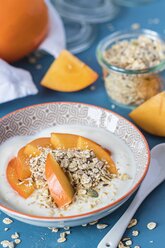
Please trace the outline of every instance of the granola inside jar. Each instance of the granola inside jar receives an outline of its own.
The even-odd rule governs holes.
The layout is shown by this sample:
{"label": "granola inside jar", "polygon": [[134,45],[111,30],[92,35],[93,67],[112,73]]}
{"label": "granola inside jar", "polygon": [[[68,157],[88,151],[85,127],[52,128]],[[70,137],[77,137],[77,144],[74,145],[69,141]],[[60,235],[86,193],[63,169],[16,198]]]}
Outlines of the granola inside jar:
{"label": "granola inside jar", "polygon": [[102,41],[100,43],[97,49],[97,57],[99,62],[102,67],[103,71],[103,76],[106,90],[111,100],[120,105],[125,106],[133,107],[141,104],[150,98],[158,93],[163,90],[163,81],[160,76],[160,72],[165,69],[165,44],[163,40],[159,37],[157,33],[149,30],[132,30],[128,32],[117,32],[109,36]]}

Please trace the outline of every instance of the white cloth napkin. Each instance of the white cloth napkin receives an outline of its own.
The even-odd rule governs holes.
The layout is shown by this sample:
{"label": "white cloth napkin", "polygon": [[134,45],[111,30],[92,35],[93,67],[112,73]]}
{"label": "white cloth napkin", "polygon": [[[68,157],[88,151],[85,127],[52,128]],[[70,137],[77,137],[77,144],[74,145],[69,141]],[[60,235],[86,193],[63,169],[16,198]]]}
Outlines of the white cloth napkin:
{"label": "white cloth napkin", "polygon": [[[27,71],[23,69],[19,69],[14,67],[10,65],[6,62],[1,59],[0,60],[0,103],[3,103],[12,100],[30,95],[33,95],[38,93],[38,91],[33,81],[31,74]],[[50,2],[50,0],[45,0],[46,3],[48,7],[49,17],[49,21],[50,25],[49,32],[47,36],[38,49],[42,49],[48,52],[55,57],[57,57],[60,52],[65,48],[65,33],[62,21],[59,16],[57,12]]]}
{"label": "white cloth napkin", "polygon": [[46,38],[41,44],[39,48],[40,49],[42,49],[46,51],[55,57],[57,57],[61,51],[62,50],[66,47],[66,41],[65,32],[64,28],[63,23],[58,13],[55,8],[51,3],[50,0],[45,0],[46,3],[48,7],[49,19],[49,26],[50,24],[49,32]]}
{"label": "white cloth napkin", "polygon": [[33,82],[31,74],[27,71],[23,69],[16,68],[10,65],[6,62],[1,59],[0,60],[0,103],[6,102],[14,99],[23,97],[29,95],[37,94],[39,92],[38,91],[34,83]]}

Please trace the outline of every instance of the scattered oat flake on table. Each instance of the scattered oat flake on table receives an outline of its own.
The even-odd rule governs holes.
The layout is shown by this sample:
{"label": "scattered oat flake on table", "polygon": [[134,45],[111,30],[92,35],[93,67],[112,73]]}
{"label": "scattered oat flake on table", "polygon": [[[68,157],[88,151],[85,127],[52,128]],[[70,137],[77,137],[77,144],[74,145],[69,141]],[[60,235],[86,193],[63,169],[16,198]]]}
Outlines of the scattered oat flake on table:
{"label": "scattered oat flake on table", "polygon": [[8,225],[12,223],[14,221],[9,218],[4,218],[3,221],[4,224]]}
{"label": "scattered oat flake on table", "polygon": [[62,243],[66,241],[66,238],[60,238],[56,241],[59,243]]}
{"label": "scattered oat flake on table", "polygon": [[64,229],[65,230],[69,230],[71,228],[69,226],[65,226]]}
{"label": "scattered oat flake on table", "polygon": [[82,224],[82,227],[86,227],[88,225],[86,224]]}
{"label": "scattered oat flake on table", "polygon": [[15,244],[17,244],[21,243],[21,240],[17,238],[17,239],[14,240]]}
{"label": "scattered oat flake on table", "polygon": [[152,230],[156,228],[157,224],[158,223],[152,222],[151,222],[147,224],[147,228],[150,230]]}
{"label": "scattered oat flake on table", "polygon": [[128,248],[128,246],[125,246],[121,240],[118,245],[118,248]]}
{"label": "scattered oat flake on table", "polygon": [[58,228],[52,227],[48,227],[48,229],[49,229],[53,232],[58,232],[60,230]]}
{"label": "scattered oat flake on table", "polygon": [[132,241],[130,240],[128,240],[125,242],[126,246],[131,246],[132,245]]}
{"label": "scattered oat flake on table", "polygon": [[9,230],[9,228],[4,228],[4,230],[5,232]]}
{"label": "scattered oat flake on table", "polygon": [[140,248],[140,246],[134,246],[134,248]]}
{"label": "scattered oat flake on table", "polygon": [[139,231],[135,230],[132,231],[132,236],[136,236],[135,237],[139,235]]}
{"label": "scattered oat flake on table", "polygon": [[140,24],[138,23],[133,23],[131,26],[132,31],[133,30],[137,30],[140,29]]}
{"label": "scattered oat flake on table", "polygon": [[137,225],[137,219],[132,219],[129,224],[127,228],[130,228],[136,225]]}
{"label": "scattered oat flake on table", "polygon": [[1,241],[1,243],[2,247],[7,248],[14,248],[14,243],[7,240],[5,240]]}
{"label": "scattered oat flake on table", "polygon": [[66,233],[65,232],[61,232],[63,233],[60,233],[60,238],[65,238],[66,237]]}
{"label": "scattered oat flake on table", "polygon": [[16,231],[15,233],[11,235],[12,240],[13,239],[15,239],[19,238],[19,235]]}
{"label": "scattered oat flake on table", "polygon": [[101,229],[99,230],[104,229],[109,225],[105,224],[97,224],[97,229]]}
{"label": "scattered oat flake on table", "polygon": [[126,237],[122,239],[122,241],[126,241],[131,239],[128,237]]}
{"label": "scattered oat flake on table", "polygon": [[71,231],[67,231],[65,232],[67,235],[71,234]]}
{"label": "scattered oat flake on table", "polygon": [[94,225],[99,222],[98,221],[98,220],[95,221],[91,222],[90,221],[89,225]]}

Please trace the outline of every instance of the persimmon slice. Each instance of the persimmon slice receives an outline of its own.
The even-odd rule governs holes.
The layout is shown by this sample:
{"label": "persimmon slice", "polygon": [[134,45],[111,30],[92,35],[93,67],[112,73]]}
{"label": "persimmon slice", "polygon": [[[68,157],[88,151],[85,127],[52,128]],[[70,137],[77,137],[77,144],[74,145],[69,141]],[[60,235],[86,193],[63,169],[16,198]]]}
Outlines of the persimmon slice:
{"label": "persimmon slice", "polygon": [[88,66],[76,57],[66,50],[63,50],[58,57],[52,64],[44,77],[41,82],[41,85],[54,90],[65,92],[72,92],[81,90],[95,82],[99,75]]}
{"label": "persimmon slice", "polygon": [[77,146],[78,149],[82,150],[89,149],[93,150],[97,158],[101,160],[105,160],[108,164],[109,165],[108,167],[109,171],[113,174],[117,174],[117,171],[116,166],[109,153],[110,152],[108,152],[103,148],[101,146],[94,142],[89,139],[85,138],[81,136],[79,136]]}
{"label": "persimmon slice", "polygon": [[9,163],[7,167],[6,173],[7,179],[10,185],[13,189],[14,190],[22,197],[26,199],[27,198],[32,194],[35,189],[34,185],[30,185],[28,181],[20,181],[17,175],[17,169],[16,171],[17,163],[17,158],[13,158]]}
{"label": "persimmon slice", "polygon": [[31,173],[30,170],[29,159],[32,157],[39,156],[41,152],[39,149],[39,147],[51,147],[51,145],[50,138],[46,138],[42,137],[44,138],[39,138],[34,140],[29,143],[24,147],[19,150],[17,157],[18,161],[17,166],[17,174],[19,179],[22,180],[27,178],[30,177]]}
{"label": "persimmon slice", "polygon": [[69,180],[64,172],[60,166],[50,153],[48,154],[46,162],[45,173],[46,178],[48,183],[48,188],[49,186],[50,193],[54,200],[56,204],[59,208],[63,207],[71,203],[73,199],[74,195],[74,191],[71,184],[70,184]]}
{"label": "persimmon slice", "polygon": [[51,142],[54,148],[57,149],[73,149],[77,147],[77,144],[79,136],[77,135],[70,134],[64,133],[52,133],[51,136]]}

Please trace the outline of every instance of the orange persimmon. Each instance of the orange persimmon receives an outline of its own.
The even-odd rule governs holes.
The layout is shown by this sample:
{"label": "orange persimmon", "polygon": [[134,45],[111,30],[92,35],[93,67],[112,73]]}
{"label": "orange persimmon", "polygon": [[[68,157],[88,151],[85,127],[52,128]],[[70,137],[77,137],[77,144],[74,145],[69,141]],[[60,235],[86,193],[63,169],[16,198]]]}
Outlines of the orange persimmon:
{"label": "orange persimmon", "polygon": [[76,57],[66,50],[63,50],[58,57],[52,64],[44,77],[41,82],[41,85],[54,90],[65,92],[71,92],[78,91],[85,88],[93,83],[97,80],[98,76],[99,75],[88,66]]}
{"label": "orange persimmon", "polygon": [[31,174],[30,170],[29,161],[30,157],[39,156],[41,151],[37,148],[40,147],[51,147],[51,145],[50,138],[46,138],[42,137],[44,138],[39,138],[34,140],[29,143],[24,147],[19,150],[17,157],[18,162],[17,165],[17,174],[19,179],[22,180],[28,178]]}
{"label": "orange persimmon", "polygon": [[84,137],[77,135],[62,133],[52,133],[51,136],[51,142],[54,148],[56,149],[60,148],[61,149],[70,149],[77,148],[81,150],[88,149],[89,149],[93,150],[95,154],[100,160],[102,159],[107,161],[109,165],[109,169],[111,173],[116,174],[117,174],[117,171],[116,166],[114,162],[111,157],[111,152],[105,148],[104,148],[98,144]]}
{"label": "orange persimmon", "polygon": [[5,0],[0,2],[0,22],[1,26],[0,31],[0,58],[1,58],[9,62],[12,62],[21,58],[36,49],[41,42],[45,37],[47,35],[49,26],[48,22],[48,12],[46,4],[44,0]]}
{"label": "orange persimmon", "polygon": [[23,147],[18,151],[17,158],[16,169],[18,178],[21,180],[23,180],[31,176],[31,173],[29,163],[29,156],[25,155],[24,152],[25,147]]}
{"label": "orange persimmon", "polygon": [[52,133],[51,136],[51,142],[54,148],[57,149],[70,149],[75,148],[77,147],[78,137],[80,136],[71,134],[63,133]]}
{"label": "orange persimmon", "polygon": [[63,207],[71,203],[73,199],[74,195],[74,191],[72,186],[69,181],[69,180],[64,172],[60,166],[56,161],[51,154],[48,154],[46,162],[45,173],[49,188],[51,196],[52,196],[56,204],[59,208]]}
{"label": "orange persimmon", "polygon": [[109,153],[110,152],[108,152],[98,144],[92,141],[91,140],[81,136],[79,136],[77,146],[78,149],[82,150],[89,149],[93,150],[97,158],[101,160],[105,160],[108,164],[109,171],[113,174],[117,174],[117,170],[116,166]]}
{"label": "orange persimmon", "polygon": [[9,163],[7,167],[6,173],[7,179],[11,187],[22,197],[26,199],[27,198],[32,194],[35,189],[34,185],[29,185],[29,183],[28,181],[24,181],[20,182],[19,178],[18,178],[16,169],[17,165],[17,158],[13,158]]}

